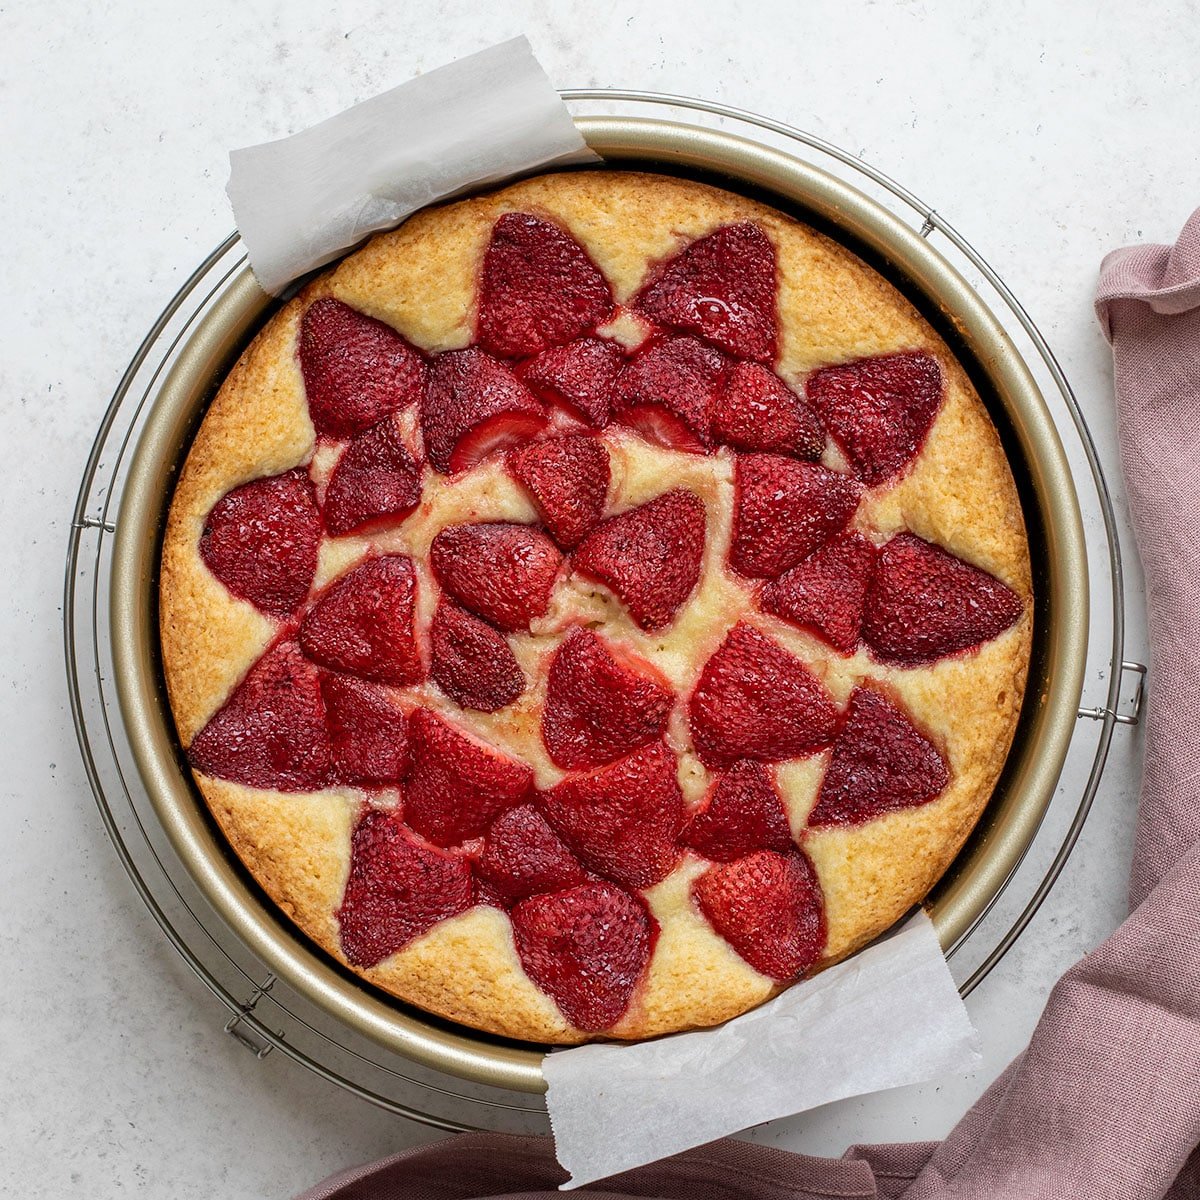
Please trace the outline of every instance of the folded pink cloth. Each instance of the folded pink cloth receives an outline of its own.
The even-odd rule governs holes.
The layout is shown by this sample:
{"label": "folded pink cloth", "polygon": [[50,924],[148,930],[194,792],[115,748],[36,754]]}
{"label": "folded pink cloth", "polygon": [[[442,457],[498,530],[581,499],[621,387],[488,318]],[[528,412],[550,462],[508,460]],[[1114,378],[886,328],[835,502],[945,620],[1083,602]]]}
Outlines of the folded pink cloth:
{"label": "folded pink cloth", "polygon": [[[1066,974],[1054,988],[1030,1044],[942,1142],[854,1148],[841,1160],[821,1160],[727,1139],[579,1190],[593,1195],[691,1200],[801,1200],[807,1197],[882,1197],[909,1200],[1149,1200],[1200,1196],[1200,954],[1200,209],[1173,246],[1133,247],[1110,254],[1102,265],[1096,312],[1113,346],[1122,461],[1147,584],[1153,684],[1149,690],[1146,757],[1130,891],[1131,915],[1107,941]],[[339,1175],[305,1194],[302,1200],[463,1200],[502,1196],[517,1200],[551,1197],[565,1177],[548,1140],[468,1134]]]}

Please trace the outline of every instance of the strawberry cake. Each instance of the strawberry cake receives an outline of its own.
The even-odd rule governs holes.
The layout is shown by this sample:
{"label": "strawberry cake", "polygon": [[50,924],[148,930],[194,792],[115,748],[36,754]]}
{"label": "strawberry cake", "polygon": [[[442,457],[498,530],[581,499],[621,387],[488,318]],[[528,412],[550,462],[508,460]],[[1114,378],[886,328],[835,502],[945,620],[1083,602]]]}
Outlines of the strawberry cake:
{"label": "strawberry cake", "polygon": [[216,392],[181,469],[166,525],[160,576],[161,651],[176,729],[200,793],[246,870],[303,934],[370,984],[427,1012],[493,1034],[542,1043],[639,1038],[723,1022],[858,949],[919,903],[955,856],[988,801],[1009,750],[1025,688],[1033,621],[1029,551],[1017,491],[997,433],[962,366],[925,320],[890,284],[846,249],[776,209],[703,184],[655,174],[602,170],[547,174],[484,196],[425,210],[321,275],[270,319]]}

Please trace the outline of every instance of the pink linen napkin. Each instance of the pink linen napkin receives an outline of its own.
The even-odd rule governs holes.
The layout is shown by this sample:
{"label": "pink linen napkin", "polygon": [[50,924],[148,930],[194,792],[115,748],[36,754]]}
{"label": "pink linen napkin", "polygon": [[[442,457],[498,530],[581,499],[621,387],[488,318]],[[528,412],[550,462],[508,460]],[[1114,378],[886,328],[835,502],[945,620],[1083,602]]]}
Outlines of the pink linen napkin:
{"label": "pink linen napkin", "polygon": [[[1112,253],[1103,262],[1095,308],[1113,347],[1122,460],[1147,586],[1152,664],[1145,767],[1130,889],[1131,914],[1108,940],[1063,976],[1053,990],[1027,1050],[1013,1062],[943,1142],[854,1147],[840,1160],[821,1160],[727,1139],[579,1190],[615,1200],[636,1197],[688,1200],[800,1200],[832,1197],[919,1200],[1151,1200],[1200,1196],[1200,882],[1200,216],[1197,209],[1174,246],[1132,247]],[[548,1200],[565,1177],[548,1139],[468,1134],[336,1176],[303,1195],[302,1200],[481,1200]]]}

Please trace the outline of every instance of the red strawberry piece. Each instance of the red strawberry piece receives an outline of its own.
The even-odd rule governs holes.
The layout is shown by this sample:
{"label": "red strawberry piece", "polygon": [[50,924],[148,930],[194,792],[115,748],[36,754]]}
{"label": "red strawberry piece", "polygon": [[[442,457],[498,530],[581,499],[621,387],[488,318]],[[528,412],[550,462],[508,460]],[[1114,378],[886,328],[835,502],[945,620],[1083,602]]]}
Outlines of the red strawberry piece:
{"label": "red strawberry piece", "polygon": [[537,354],[549,347],[567,343],[605,322],[614,308],[608,281],[578,242],[558,225],[526,213],[510,212],[496,220],[484,257],[479,288],[477,339],[484,348],[500,357],[519,358]]}
{"label": "red strawberry piece", "polygon": [[814,965],[819,959],[827,941],[822,891],[811,862],[799,850],[784,854],[764,849],[729,863],[714,866],[692,883],[692,896],[714,930],[755,970],[781,983],[791,981]]}
{"label": "red strawberry piece", "polygon": [[940,794],[949,782],[948,766],[937,748],[915,728],[904,712],[879,693],[860,687],[852,693],[843,727],[833,746],[832,755],[808,823],[812,827],[861,824],[884,814],[925,804]]}
{"label": "red strawberry piece", "polygon": [[826,691],[803,663],[749,624],[738,623],[705,665],[690,701],[690,723],[696,750],[702,762],[710,768],[730,767],[738,758],[778,761],[810,754],[830,743],[836,730],[837,713]]}
{"label": "red strawberry piece", "polygon": [[861,495],[861,487],[851,476],[779,455],[740,455],[735,466],[735,509],[730,561],[733,568],[746,577],[776,578],[841,532],[853,517]]}
{"label": "red strawberry piece", "polygon": [[533,776],[529,767],[453,726],[428,709],[418,708],[409,718],[409,736],[413,759],[405,800],[405,820],[411,827],[437,845],[452,845],[483,835],[494,818],[503,810],[523,803],[531,792]]}
{"label": "red strawberry piece", "polygon": [[852,654],[858,645],[864,601],[873,571],[875,552],[873,545],[859,533],[849,533],[830,542],[763,589],[761,603],[763,609],[794,624],[815,630],[842,654]]}
{"label": "red strawberry piece", "polygon": [[333,760],[317,670],[304,659],[294,642],[283,642],[268,650],[250,669],[222,707],[210,719],[192,741],[187,753],[192,766],[205,774],[255,788],[285,791],[313,791],[327,785]]}
{"label": "red strawberry piece", "polygon": [[593,633],[576,626],[559,646],[551,662],[542,717],[542,738],[552,760],[563,769],[592,768],[615,760],[662,735],[674,698],[661,676],[646,662],[628,653],[617,651]]}
{"label": "red strawberry piece", "polygon": [[290,615],[307,598],[316,570],[322,530],[312,485],[303,471],[296,469],[271,477],[257,479],[233,489],[215,504],[208,516],[199,541],[200,555],[210,571],[230,592],[276,618]]}
{"label": "red strawberry piece", "polygon": [[438,472],[465,472],[489,455],[531,438],[543,428],[548,417],[542,405],[508,368],[475,346],[438,355],[431,364],[427,388],[421,405],[421,423],[427,455]]}
{"label": "red strawberry piece", "polygon": [[824,448],[824,430],[815,412],[770,369],[758,363],[740,362],[732,367],[713,406],[711,428],[714,441],[745,451],[789,454],[804,459],[819,460]]}
{"label": "red strawberry piece", "polygon": [[932,356],[919,351],[868,358],[818,370],[808,378],[806,393],[864,481],[870,486],[880,485],[907,467],[917,455],[942,403],[943,393],[941,368]]}
{"label": "red strawberry piece", "polygon": [[925,664],[975,647],[995,637],[1016,623],[1025,609],[1023,599],[995,577],[910,533],[901,533],[880,549],[875,574],[866,598],[863,620],[863,638],[880,660],[908,667]]}
{"label": "red strawberry piece", "polygon": [[590,436],[572,435],[532,443],[509,452],[507,458],[508,471],[531,493],[540,516],[557,542],[566,549],[574,548],[600,520],[604,509],[611,472],[608,452],[602,444]]}
{"label": "red strawberry piece", "polygon": [[299,629],[299,645],[310,659],[331,669],[379,683],[405,687],[426,677],[415,634],[416,577],[411,560],[407,556],[394,555],[368,559],[332,584],[305,617]]}
{"label": "red strawberry piece", "polygon": [[712,410],[725,373],[725,362],[720,353],[688,336],[651,340],[622,370],[615,384],[613,411],[616,420],[637,430],[649,440],[673,449],[691,452],[706,452],[711,446],[710,427]]}
{"label": "red strawberry piece", "polygon": [[466,523],[444,527],[432,541],[430,564],[439,583],[459,604],[506,632],[527,630],[531,621],[546,614],[563,556],[548,536],[529,526],[500,523]]}
{"label": "red strawberry piece", "polygon": [[351,965],[370,968],[401,949],[439,923],[469,909],[475,901],[470,865],[464,856],[432,846],[405,827],[396,813],[367,809],[352,834],[350,869],[338,916],[342,952]]}
{"label": "red strawberry piece", "polygon": [[325,674],[321,680],[321,693],[326,707],[328,728],[331,739],[335,776],[346,783],[367,787],[391,785],[402,779],[409,765],[409,753],[404,713],[375,687],[348,676]]}
{"label": "red strawberry piece", "polygon": [[777,333],[776,310],[777,277],[775,248],[759,226],[746,222],[721,227],[708,236],[696,240],[654,272],[632,301],[632,307],[654,322],[695,333],[738,358],[770,363],[776,357]]}
{"label": "red strawberry piece", "polygon": [[420,470],[403,443],[393,418],[389,417],[354,438],[338,461],[325,491],[323,513],[327,531],[336,536],[362,531],[389,522],[402,520],[418,506],[421,496]]}
{"label": "red strawberry piece", "polygon": [[538,811],[530,804],[505,811],[493,822],[487,834],[483,852],[477,864],[477,871],[482,881],[487,883],[505,900],[512,904],[535,894],[558,891],[583,883],[586,877],[580,864]]}
{"label": "red strawberry piece", "polygon": [[504,637],[489,624],[443,598],[439,603],[431,628],[431,675],[446,694],[463,707],[492,713],[510,704],[525,690],[525,679],[517,660]]}
{"label": "red strawberry piece", "polygon": [[669,625],[698,582],[704,550],[706,517],[704,505],[695,494],[685,489],[675,489],[605,521],[587,536],[571,558],[575,569],[609,587],[628,608],[634,621],[643,629],[654,630]]}
{"label": "red strawberry piece", "polygon": [[518,377],[546,404],[577,414],[593,426],[601,429],[608,423],[615,382],[625,360],[621,346],[606,339],[587,337],[545,351],[517,367]]}
{"label": "red strawberry piece", "polygon": [[793,849],[794,844],[787,814],[768,770],[760,763],[745,759],[738,762],[715,783],[704,805],[694,813],[680,838],[681,843],[713,861],[731,862],[759,849],[768,849],[784,853]]}
{"label": "red strawberry piece", "polygon": [[649,962],[658,927],[640,902],[621,889],[605,882],[591,882],[563,891],[531,897],[516,906],[511,913],[515,943],[523,966],[532,981],[553,999],[567,1020],[586,1033],[610,1029],[624,1014]]}
{"label": "red strawberry piece", "polygon": [[591,773],[568,777],[541,796],[544,812],[553,827],[589,869],[625,886],[639,888],[654,885],[669,873],[678,858],[676,841],[686,815],[678,782],[676,756],[660,741],[644,747],[613,764]]}
{"label": "red strawberry piece", "polygon": [[318,435],[346,439],[371,426],[386,415],[419,400],[425,384],[425,362],[419,353],[393,328],[334,299],[324,297],[309,306],[300,320],[299,355],[311,419]]}

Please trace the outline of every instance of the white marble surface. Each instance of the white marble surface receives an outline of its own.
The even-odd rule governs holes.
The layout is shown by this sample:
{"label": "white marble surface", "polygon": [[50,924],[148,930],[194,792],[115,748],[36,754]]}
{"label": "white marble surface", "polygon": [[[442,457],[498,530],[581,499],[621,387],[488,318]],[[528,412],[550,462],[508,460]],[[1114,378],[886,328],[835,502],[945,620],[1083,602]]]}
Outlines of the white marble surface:
{"label": "white marble surface", "polygon": [[[1084,402],[1110,472],[1116,474],[1109,357],[1089,310],[1097,263],[1103,251],[1136,239],[1171,239],[1200,198],[1195,174],[1200,27],[1194,2],[1153,0],[1137,5],[929,0],[908,3],[661,0],[654,4],[515,1],[506,5],[244,0],[187,6],[45,1],[0,9],[0,123],[4,129],[0,211],[8,236],[0,329],[0,413],[9,468],[0,478],[9,535],[0,546],[0,575],[10,582],[3,617],[0,719],[6,753],[1,820],[0,1038],[0,1191],[30,1197],[73,1195],[285,1196],[335,1169],[435,1136],[337,1092],[276,1054],[260,1063],[219,1032],[225,1015],[169,949],[136,899],[102,833],[70,729],[61,656],[60,585],[71,503],[94,430],[122,368],[168,296],[232,224],[223,192],[227,148],[284,134],[446,60],[524,30],[559,85],[615,84],[703,95],[787,118],[856,151],[939,205],[1000,269],[1047,332]],[[1136,784],[1138,737],[1121,734],[1084,839],[1052,897],[1014,951],[969,1001],[985,1044],[986,1065],[972,1077],[844,1104],[757,1131],[754,1136],[786,1146],[835,1153],[854,1140],[940,1135],[1025,1040],[1054,978],[1120,920]],[[1135,571],[1130,596],[1130,654],[1143,656],[1144,623]]]}

